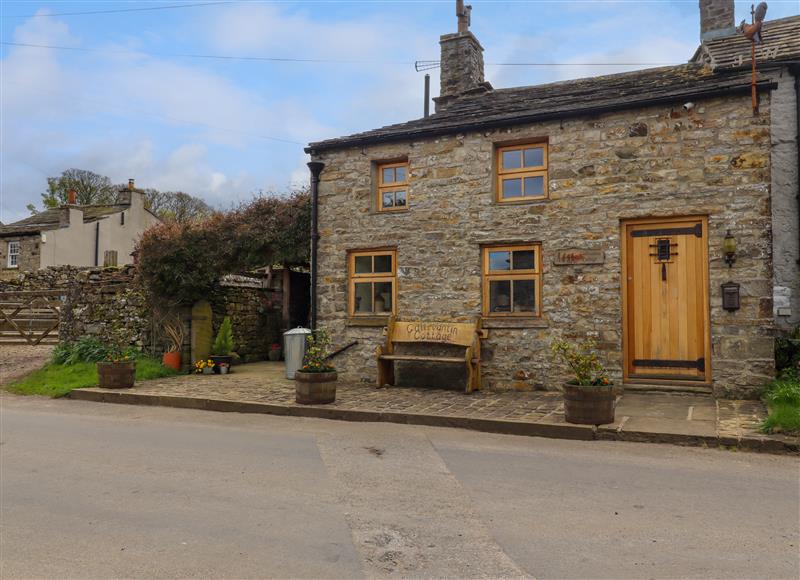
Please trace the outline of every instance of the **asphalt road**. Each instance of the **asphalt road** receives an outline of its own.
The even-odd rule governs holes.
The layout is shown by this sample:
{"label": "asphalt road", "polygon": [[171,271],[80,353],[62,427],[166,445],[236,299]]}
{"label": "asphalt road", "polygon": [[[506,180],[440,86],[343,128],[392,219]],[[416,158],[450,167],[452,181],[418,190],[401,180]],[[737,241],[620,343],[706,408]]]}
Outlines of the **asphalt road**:
{"label": "asphalt road", "polygon": [[796,458],[632,443],[560,441],[388,424],[366,424],[1,396],[0,401],[0,578],[215,577],[341,577],[734,578],[799,578],[800,464]]}

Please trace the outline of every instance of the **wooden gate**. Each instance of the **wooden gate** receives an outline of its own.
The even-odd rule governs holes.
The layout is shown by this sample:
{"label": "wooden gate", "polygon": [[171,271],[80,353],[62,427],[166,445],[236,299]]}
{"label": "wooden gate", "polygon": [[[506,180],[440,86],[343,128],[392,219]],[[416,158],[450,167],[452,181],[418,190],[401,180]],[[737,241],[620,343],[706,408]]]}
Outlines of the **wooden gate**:
{"label": "wooden gate", "polygon": [[58,340],[60,321],[66,293],[61,290],[49,290],[45,291],[32,291],[0,292],[0,345],[23,345],[56,344]]}
{"label": "wooden gate", "polygon": [[706,219],[701,217],[631,220],[623,224],[623,287],[625,371],[624,379],[631,382],[672,381],[694,381],[709,383],[711,376],[709,318],[707,237]]}

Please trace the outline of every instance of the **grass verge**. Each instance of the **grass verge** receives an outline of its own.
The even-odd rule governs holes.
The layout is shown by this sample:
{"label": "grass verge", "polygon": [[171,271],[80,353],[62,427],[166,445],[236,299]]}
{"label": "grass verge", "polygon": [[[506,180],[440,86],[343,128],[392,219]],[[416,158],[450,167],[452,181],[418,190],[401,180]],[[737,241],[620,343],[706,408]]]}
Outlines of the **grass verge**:
{"label": "grass verge", "polygon": [[783,376],[769,384],[764,393],[764,398],[769,410],[769,415],[761,427],[762,431],[769,433],[781,433],[800,434],[800,376],[795,372],[787,372]]}
{"label": "grass verge", "polygon": [[[74,389],[79,388],[97,386],[98,382],[96,363],[79,362],[71,365],[66,365],[51,363],[16,382],[12,383],[7,387],[10,392],[25,395],[41,395],[55,398],[64,396]],[[145,357],[137,359],[136,372],[136,381],[142,381],[176,375],[176,371],[163,366],[160,361]]]}

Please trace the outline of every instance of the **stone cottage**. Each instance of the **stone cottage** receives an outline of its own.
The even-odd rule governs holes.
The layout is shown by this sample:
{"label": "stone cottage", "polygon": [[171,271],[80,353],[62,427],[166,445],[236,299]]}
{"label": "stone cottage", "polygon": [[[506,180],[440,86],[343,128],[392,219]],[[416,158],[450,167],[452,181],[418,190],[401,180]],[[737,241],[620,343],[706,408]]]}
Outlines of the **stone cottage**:
{"label": "stone cottage", "polygon": [[66,265],[84,267],[103,265],[106,251],[116,251],[118,265],[130,264],[136,241],[147,228],[160,222],[159,218],[145,207],[144,192],[135,188],[134,181],[130,180],[128,186],[121,189],[117,203],[100,205],[78,205],[73,201],[64,206],[43,211],[17,222],[0,226],[0,278],[14,277],[21,272],[28,272],[52,266]]}
{"label": "stone cottage", "polygon": [[[335,359],[345,379],[376,381],[376,347],[384,342],[383,329],[389,319],[462,322],[480,318],[486,333],[482,353],[482,388],[556,388],[565,375],[548,350],[553,338],[595,338],[613,380],[627,389],[706,391],[719,395],[750,395],[774,374],[773,352],[775,327],[796,324],[800,320],[797,119],[800,16],[765,22],[764,44],[757,47],[756,112],[751,101],[750,43],[734,29],[733,0],[701,0],[701,46],[688,64],[527,87],[496,89],[484,80],[483,48],[468,27],[468,10],[459,17],[459,32],[441,36],[441,87],[434,115],[368,132],[309,144],[312,162],[325,164],[319,176],[318,319],[343,344],[358,342]],[[451,381],[443,364],[434,378],[412,363],[398,363],[399,384],[422,380],[443,387]]]}

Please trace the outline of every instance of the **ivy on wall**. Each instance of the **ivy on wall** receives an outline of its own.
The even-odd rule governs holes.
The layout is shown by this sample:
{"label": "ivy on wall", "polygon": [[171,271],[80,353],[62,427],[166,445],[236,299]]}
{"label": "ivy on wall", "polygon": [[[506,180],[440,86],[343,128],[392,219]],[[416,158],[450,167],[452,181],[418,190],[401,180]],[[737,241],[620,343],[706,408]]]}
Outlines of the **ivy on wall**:
{"label": "ivy on wall", "polygon": [[286,197],[259,197],[226,213],[218,213],[203,221],[182,224],[172,223],[159,225],[147,230],[138,244],[138,271],[140,279],[153,297],[175,304],[189,305],[208,296],[221,276],[248,271],[269,265],[300,265],[308,263],[310,246],[310,196],[305,192],[296,192]]}

